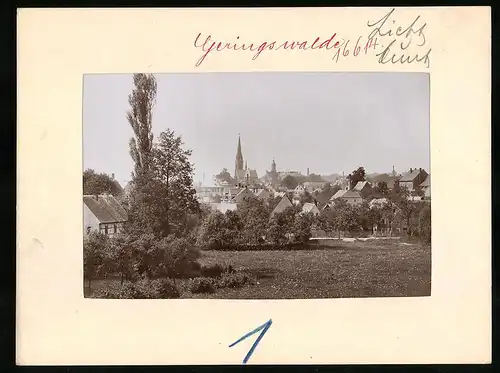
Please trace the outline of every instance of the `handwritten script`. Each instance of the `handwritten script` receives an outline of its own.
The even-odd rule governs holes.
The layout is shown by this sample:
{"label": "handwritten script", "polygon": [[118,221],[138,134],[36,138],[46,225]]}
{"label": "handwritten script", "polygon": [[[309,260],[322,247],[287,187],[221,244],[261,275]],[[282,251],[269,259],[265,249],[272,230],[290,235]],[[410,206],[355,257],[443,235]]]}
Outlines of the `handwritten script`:
{"label": "handwritten script", "polygon": [[329,51],[333,49],[332,54],[332,59],[336,62],[350,55],[355,57],[361,54],[367,54],[369,50],[375,50],[377,43],[377,39],[364,40],[361,36],[354,42],[338,37],[337,32],[326,38],[317,37],[313,40],[289,40],[279,41],[275,40],[261,41],[257,43],[253,42],[242,42],[239,35],[232,42],[214,40],[211,35],[203,37],[200,32],[194,40],[194,47],[201,49],[202,53],[194,66],[198,67],[204,62],[209,55],[219,52],[226,51],[238,51],[251,52],[252,60],[255,60],[265,52],[282,50],[289,51],[295,50],[300,51],[318,50]]}
{"label": "handwritten script", "polygon": [[200,55],[195,64],[197,68],[210,56],[223,52],[247,52],[254,61],[264,54],[274,51],[330,51],[330,55],[333,61],[337,63],[347,57],[355,57],[369,54],[371,51],[376,57],[379,64],[396,63],[405,64],[420,63],[429,68],[431,49],[426,46],[426,41],[425,31],[427,24],[421,20],[419,14],[409,25],[398,24],[394,18],[395,8],[376,21],[369,21],[365,24],[370,30],[368,37],[359,36],[356,40],[344,39],[335,32],[325,37],[319,36],[304,40],[277,40],[245,41],[239,35],[229,41],[217,40],[210,34],[204,35],[200,32],[196,37],[193,44],[195,48],[200,50]]}
{"label": "handwritten script", "polygon": [[[425,30],[427,24],[422,22],[419,15],[407,26],[398,24],[393,17],[395,9],[393,9],[377,21],[368,21],[367,26],[372,30],[368,36],[369,40],[379,37],[381,41],[382,51],[376,54],[379,63],[383,64],[392,63],[394,64],[399,63],[423,63],[428,69],[430,66],[430,59],[431,49],[424,48],[423,53],[410,53],[410,47],[413,46],[420,52],[420,48],[424,47],[426,43]],[[382,44],[389,38],[388,44]]]}

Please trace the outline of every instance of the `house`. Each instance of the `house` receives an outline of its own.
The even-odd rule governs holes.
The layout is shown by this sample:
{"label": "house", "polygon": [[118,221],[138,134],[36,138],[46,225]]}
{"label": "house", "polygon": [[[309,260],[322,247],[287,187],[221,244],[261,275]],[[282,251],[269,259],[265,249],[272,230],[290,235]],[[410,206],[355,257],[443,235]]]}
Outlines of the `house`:
{"label": "house", "polygon": [[307,190],[303,184],[299,184],[293,191],[293,195],[297,197],[301,196],[301,195],[305,194],[306,190]]}
{"label": "house", "polygon": [[232,202],[234,203],[238,203],[242,202],[245,198],[250,198],[255,197],[255,195],[252,191],[247,188],[242,188],[237,195],[232,198]]}
{"label": "house", "polygon": [[321,191],[324,186],[327,182],[323,181],[307,181],[303,183],[303,187],[305,191],[306,190],[311,194],[316,190],[317,190]]}
{"label": "house", "polygon": [[340,189],[342,190],[338,190],[330,199],[330,201],[333,201],[342,197],[347,191],[346,189]]}
{"label": "house", "polygon": [[348,204],[353,205],[358,205],[362,203],[363,201],[361,194],[359,192],[352,190],[347,190],[340,198],[340,199],[346,201]]}
{"label": "house", "polygon": [[401,176],[396,175],[394,172],[392,174],[384,173],[380,174],[368,175],[367,177],[367,181],[369,181],[373,187],[377,186],[378,183],[384,182],[386,183],[389,190],[392,190],[397,183]]}
{"label": "house", "polygon": [[307,202],[309,203],[304,203],[301,213],[305,214],[310,213],[311,213],[315,216],[319,215],[321,213],[316,205],[316,204]]}
{"label": "house", "polygon": [[97,231],[105,234],[111,236],[122,231],[124,226],[128,219],[127,213],[114,196],[106,194],[107,195],[83,195],[83,220],[84,236],[88,235],[93,231]]}
{"label": "house", "polygon": [[288,197],[288,196],[285,195],[274,209],[271,214],[271,217],[278,213],[282,212],[287,208],[293,206],[292,203]]}
{"label": "house", "polygon": [[268,190],[264,189],[260,189],[255,195],[256,195],[256,197],[262,200],[265,200],[271,196],[271,194]]}
{"label": "house", "polygon": [[399,179],[398,183],[400,187],[406,187],[408,190],[413,191],[427,178],[428,174],[426,171],[421,168],[417,169],[410,168],[409,172],[404,175]]}
{"label": "house", "polygon": [[371,194],[371,184],[367,181],[360,181],[354,186],[353,191],[354,191],[358,192],[361,196],[366,198],[367,196]]}
{"label": "house", "polygon": [[237,205],[238,204],[229,202],[213,203],[214,202],[208,204],[208,206],[213,210],[219,211],[223,213],[224,213],[229,210],[231,211],[235,211],[237,209]]}
{"label": "house", "polygon": [[430,174],[428,174],[428,175],[425,179],[419,186],[421,190],[425,192],[428,188],[430,188],[431,181],[430,180]]}

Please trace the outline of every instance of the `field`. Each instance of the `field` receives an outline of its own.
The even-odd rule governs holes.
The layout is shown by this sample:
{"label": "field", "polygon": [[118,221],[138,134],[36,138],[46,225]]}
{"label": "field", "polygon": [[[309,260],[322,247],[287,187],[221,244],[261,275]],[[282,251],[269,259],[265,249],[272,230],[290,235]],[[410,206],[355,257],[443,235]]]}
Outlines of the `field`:
{"label": "field", "polygon": [[[200,263],[204,265],[219,263],[231,264],[236,270],[250,273],[257,278],[257,283],[239,288],[219,288],[215,294],[191,294],[187,289],[187,280],[177,280],[182,292],[182,298],[254,299],[294,299],[317,298],[376,297],[429,296],[431,289],[431,250],[429,246],[403,244],[394,241],[332,242],[328,245],[323,244],[318,248],[290,251],[203,251]],[[100,286],[96,280],[93,286]]]}

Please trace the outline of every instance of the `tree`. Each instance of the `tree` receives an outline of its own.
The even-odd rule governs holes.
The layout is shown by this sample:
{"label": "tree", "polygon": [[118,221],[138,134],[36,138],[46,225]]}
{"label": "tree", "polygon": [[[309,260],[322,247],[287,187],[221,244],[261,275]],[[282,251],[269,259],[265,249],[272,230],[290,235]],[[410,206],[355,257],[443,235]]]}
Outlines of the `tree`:
{"label": "tree", "polygon": [[295,242],[306,244],[308,243],[311,236],[311,230],[314,218],[311,213],[304,214],[300,213],[295,216],[293,227],[293,234]]}
{"label": "tree", "polygon": [[380,182],[379,181],[373,189],[375,196],[380,198],[387,197],[390,195],[390,191],[388,187],[387,182],[383,181]]}
{"label": "tree", "polygon": [[153,163],[154,177],[159,181],[160,187],[159,194],[161,195],[160,206],[161,213],[158,217],[161,221],[161,236],[165,237],[172,233],[179,235],[183,233],[186,224],[188,213],[199,213],[199,204],[196,198],[196,192],[193,185],[193,166],[189,161],[192,151],[183,148],[184,144],[181,137],[175,135],[174,131],[168,129],[159,135],[159,141],[154,145],[153,152]]}
{"label": "tree", "polygon": [[88,282],[88,287],[91,291],[91,284],[93,280],[105,272],[105,265],[107,253],[106,252],[108,245],[107,236],[99,232],[91,232],[88,237],[84,240],[83,251],[84,277]]}
{"label": "tree", "polygon": [[307,177],[307,181],[314,182],[319,182],[323,181],[323,180],[322,176],[317,174],[312,173]]}
{"label": "tree", "polygon": [[295,189],[299,184],[299,183],[294,176],[290,175],[286,175],[281,182],[281,185],[288,189]]}
{"label": "tree", "polygon": [[419,235],[422,241],[426,243],[430,243],[431,241],[431,206],[426,204],[421,210],[419,214],[419,219],[418,223]]}
{"label": "tree", "polygon": [[257,244],[262,242],[262,238],[266,235],[267,224],[269,220],[270,212],[264,201],[254,197],[246,198],[238,205],[237,210],[242,224],[241,241],[247,244]]}
{"label": "tree", "polygon": [[359,224],[358,217],[355,208],[349,204],[342,201],[335,204],[334,209],[336,209],[333,222],[334,229],[338,231],[339,237],[340,238],[342,232],[350,232],[361,228]]}
{"label": "tree", "polygon": [[357,169],[352,172],[349,176],[349,181],[350,189],[352,189],[357,183],[361,181],[365,181],[366,173],[364,168],[362,167],[358,167]]}
{"label": "tree", "polygon": [[128,99],[131,108],[127,113],[127,119],[134,133],[134,137],[130,141],[130,153],[135,165],[135,176],[140,177],[149,170],[152,156],[153,140],[152,125],[153,109],[156,102],[157,84],[155,76],[151,74],[141,74],[134,74],[133,78],[134,88]]}
{"label": "tree", "polygon": [[103,173],[97,173],[92,169],[86,169],[83,174],[83,195],[91,195],[110,194],[116,197],[118,197],[122,192],[117,184],[113,178],[107,174]]}
{"label": "tree", "polygon": [[235,182],[233,178],[226,168],[223,168],[221,172],[219,174],[215,175],[215,178],[220,182],[226,182],[229,184],[234,184],[234,182]]}
{"label": "tree", "polygon": [[290,236],[293,232],[295,221],[295,217],[299,210],[298,210],[296,206],[289,206],[284,211],[274,214],[271,218],[268,225],[266,238],[267,237],[272,244],[282,245],[288,243],[290,239]]}

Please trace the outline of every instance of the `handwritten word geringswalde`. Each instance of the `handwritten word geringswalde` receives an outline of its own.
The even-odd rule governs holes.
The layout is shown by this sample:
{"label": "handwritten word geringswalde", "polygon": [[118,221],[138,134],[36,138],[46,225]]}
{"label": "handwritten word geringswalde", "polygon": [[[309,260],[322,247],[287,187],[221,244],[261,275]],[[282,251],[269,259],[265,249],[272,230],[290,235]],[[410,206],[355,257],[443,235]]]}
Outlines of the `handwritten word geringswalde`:
{"label": "handwritten word geringswalde", "polygon": [[201,49],[203,53],[194,66],[199,67],[211,53],[226,51],[240,51],[253,52],[252,60],[256,60],[264,51],[293,50],[300,50],[304,51],[313,50],[335,50],[332,59],[338,62],[340,57],[346,57],[349,55],[358,56],[362,50],[366,54],[368,49],[376,47],[377,40],[367,40],[363,43],[361,35],[355,44],[348,40],[340,39],[335,33],[328,38],[317,37],[313,40],[295,41],[285,40],[287,41],[265,41],[257,43],[254,42],[248,43],[241,42],[239,36],[236,37],[236,41],[230,42],[212,40],[212,34],[204,37],[199,33],[194,42],[194,47]]}

